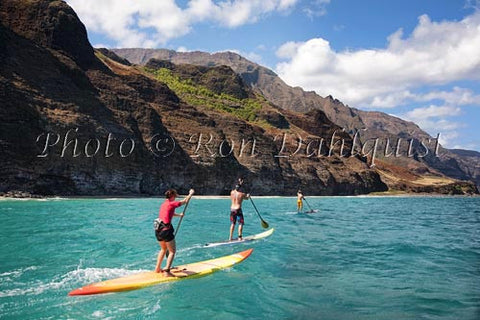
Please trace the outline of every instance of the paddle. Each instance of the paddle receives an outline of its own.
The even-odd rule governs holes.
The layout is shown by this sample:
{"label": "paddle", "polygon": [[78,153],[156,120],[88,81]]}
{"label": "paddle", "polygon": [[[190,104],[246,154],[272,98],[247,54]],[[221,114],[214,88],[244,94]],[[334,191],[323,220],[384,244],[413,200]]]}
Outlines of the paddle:
{"label": "paddle", "polygon": [[[175,238],[179,229],[184,216],[190,200],[191,200],[191,197],[190,197],[185,204],[185,206],[183,210],[182,215],[179,220],[177,227],[175,230],[174,234]],[[169,253],[169,251],[166,252],[166,256],[168,259]]]}
{"label": "paddle", "polygon": [[249,198],[255,210],[261,221],[261,223],[262,227],[266,229],[267,228],[269,227],[268,223],[264,220],[262,218],[258,210],[255,205],[251,196]]}
{"label": "paddle", "polygon": [[187,201],[183,210],[182,215],[179,220],[177,227],[175,230],[174,236],[176,236],[177,233],[179,229],[187,208],[190,200],[191,200],[191,196]]}
{"label": "paddle", "polygon": [[312,211],[314,211],[308,202],[306,198],[303,198],[307,204],[310,209],[310,211],[314,212]]}
{"label": "paddle", "polygon": [[305,212],[308,213],[313,213],[318,212],[318,210],[314,210],[310,205],[306,199],[307,198],[303,198],[307,204],[310,209],[310,211]]}

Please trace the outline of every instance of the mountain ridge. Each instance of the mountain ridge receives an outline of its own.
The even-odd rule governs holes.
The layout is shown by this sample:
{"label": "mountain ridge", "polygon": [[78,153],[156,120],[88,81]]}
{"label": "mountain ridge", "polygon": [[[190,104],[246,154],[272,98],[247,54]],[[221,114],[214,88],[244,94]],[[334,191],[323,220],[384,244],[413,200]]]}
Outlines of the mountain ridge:
{"label": "mountain ridge", "polygon": [[[393,141],[397,140],[399,137],[405,140],[412,139],[419,141],[429,141],[436,140],[414,123],[377,111],[365,111],[349,107],[331,96],[322,97],[313,92],[308,92],[298,87],[291,87],[285,84],[273,71],[252,62],[235,53],[229,52],[208,53],[199,51],[189,52],[180,52],[164,49],[133,49],[110,49],[134,64],[145,64],[151,59],[161,59],[181,64],[185,63],[208,66],[228,65],[244,79],[245,83],[262,94],[270,101],[281,108],[298,112],[305,112],[316,109],[324,111],[330,120],[352,134],[356,131],[361,131],[360,139],[364,141],[380,137]],[[480,183],[479,164],[467,161],[460,156],[440,146],[437,156],[429,155],[423,158],[411,161],[410,165],[417,167],[421,171],[429,168],[454,179],[473,181],[478,187]],[[391,165],[397,165],[390,159],[383,159]]]}

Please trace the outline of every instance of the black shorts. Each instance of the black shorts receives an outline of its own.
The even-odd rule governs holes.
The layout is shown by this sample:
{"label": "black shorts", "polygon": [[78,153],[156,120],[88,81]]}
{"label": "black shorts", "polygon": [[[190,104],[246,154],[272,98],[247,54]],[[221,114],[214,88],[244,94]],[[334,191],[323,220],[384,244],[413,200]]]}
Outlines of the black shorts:
{"label": "black shorts", "polygon": [[170,228],[164,228],[155,231],[155,235],[158,241],[162,241],[169,242],[173,240],[174,240],[174,230],[173,226],[168,227]]}
{"label": "black shorts", "polygon": [[239,224],[242,225],[244,224],[244,219],[242,210],[241,208],[239,209],[231,210],[230,216],[230,220],[232,224],[236,224],[237,220]]}

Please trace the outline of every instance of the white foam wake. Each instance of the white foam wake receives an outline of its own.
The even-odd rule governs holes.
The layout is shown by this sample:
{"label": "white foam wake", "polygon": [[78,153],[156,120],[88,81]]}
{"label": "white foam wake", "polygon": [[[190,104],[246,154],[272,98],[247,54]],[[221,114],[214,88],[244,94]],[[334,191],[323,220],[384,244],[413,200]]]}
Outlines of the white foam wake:
{"label": "white foam wake", "polygon": [[119,268],[78,268],[63,275],[57,276],[48,281],[39,281],[39,280],[23,283],[19,282],[18,278],[27,271],[33,270],[37,267],[27,267],[29,268],[20,269],[0,274],[0,278],[2,282],[8,278],[17,278],[15,283],[18,287],[0,291],[0,298],[27,295],[39,295],[47,291],[58,290],[63,290],[68,291],[78,286],[124,276],[135,273],[143,272],[147,270],[130,270]]}

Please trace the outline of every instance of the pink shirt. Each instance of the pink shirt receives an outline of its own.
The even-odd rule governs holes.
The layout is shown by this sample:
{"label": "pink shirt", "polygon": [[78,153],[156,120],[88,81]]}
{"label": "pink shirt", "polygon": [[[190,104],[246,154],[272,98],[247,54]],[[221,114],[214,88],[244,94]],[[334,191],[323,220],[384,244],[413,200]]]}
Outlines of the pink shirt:
{"label": "pink shirt", "polygon": [[177,208],[181,206],[181,202],[177,201],[171,201],[168,199],[161,205],[160,209],[159,214],[160,221],[161,220],[166,224],[171,223],[172,218],[174,214],[175,208]]}

